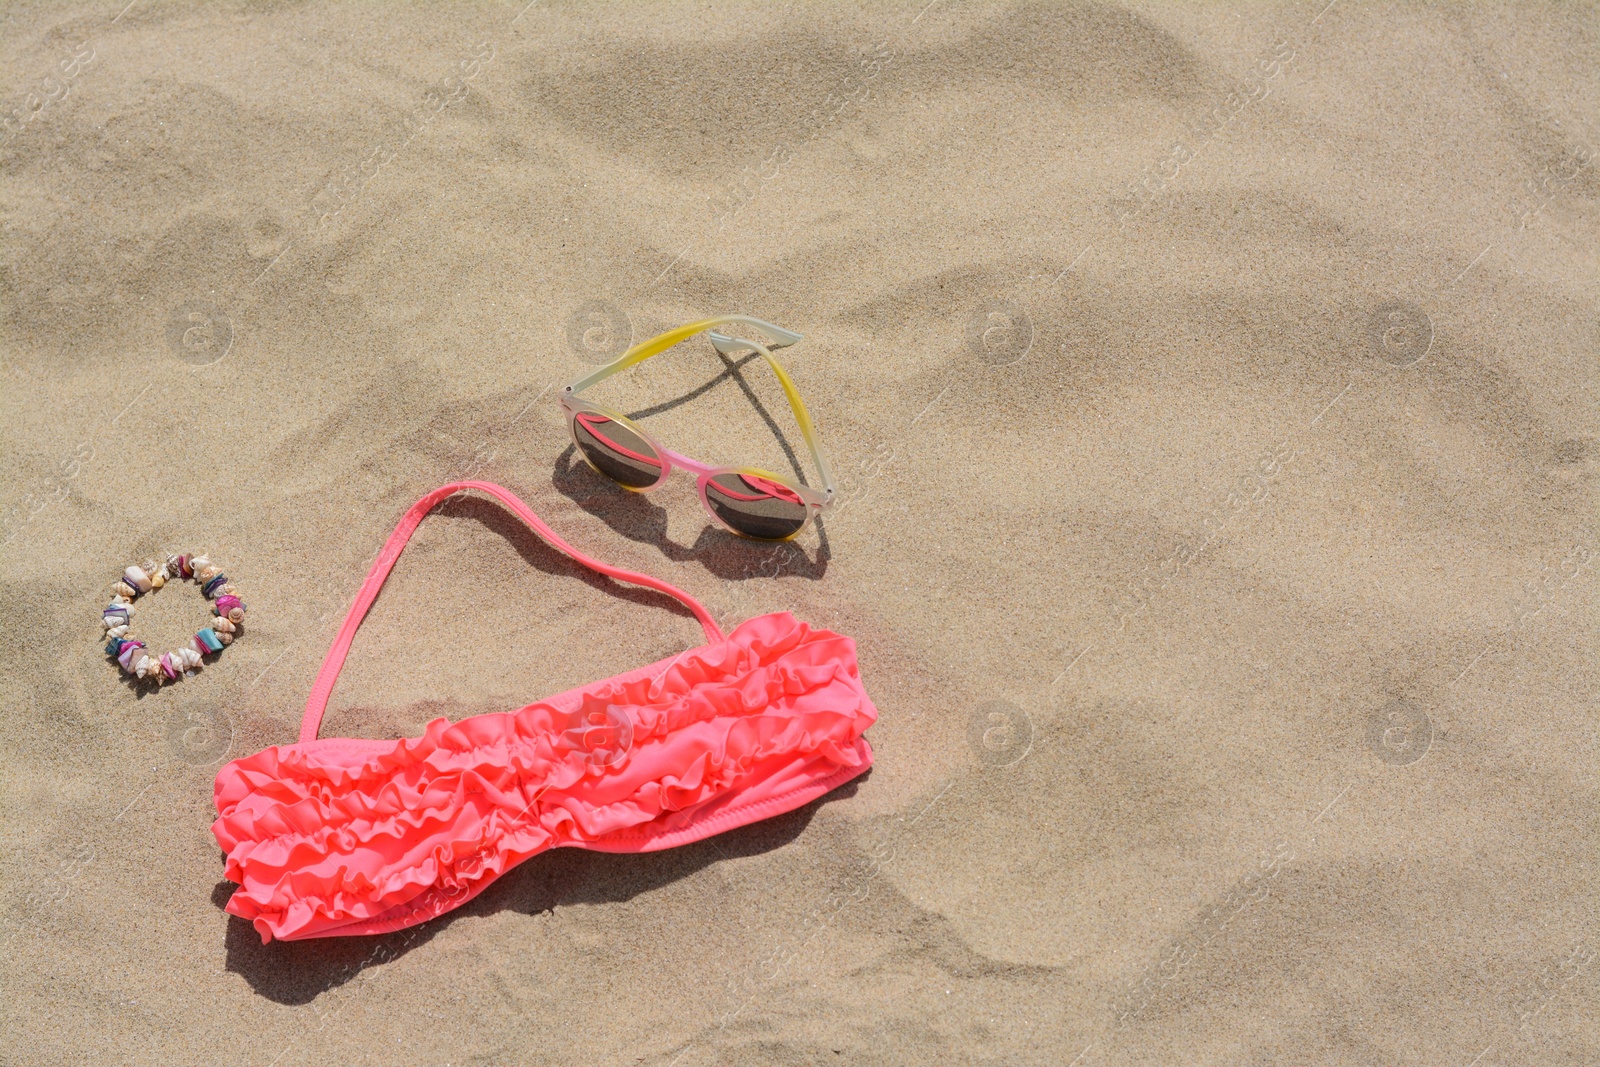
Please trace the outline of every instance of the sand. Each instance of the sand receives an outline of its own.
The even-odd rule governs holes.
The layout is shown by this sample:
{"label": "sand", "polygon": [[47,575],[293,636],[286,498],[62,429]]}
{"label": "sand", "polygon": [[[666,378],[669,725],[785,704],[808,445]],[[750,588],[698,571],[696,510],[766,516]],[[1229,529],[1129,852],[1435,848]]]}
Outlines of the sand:
{"label": "sand", "polygon": [[[9,6],[0,38],[6,107],[0,174],[5,539],[0,617],[11,653],[0,711],[4,1064],[388,1064],[1593,1064],[1600,1053],[1596,990],[1596,427],[1600,314],[1600,21],[1592,4],[1097,4],[222,5],[114,0]],[[854,636],[879,714],[872,774],[797,812],[694,846],[638,857],[561,851],[532,859],[458,913],[399,935],[266,945],[228,913],[210,791],[220,762],[292,740],[313,674],[370,560],[404,509],[434,486],[469,476],[505,484],[587,552],[680,583],[728,624],[777,608]],[[507,708],[692,647],[702,639],[687,613],[580,573],[491,504],[464,498],[426,521],[361,632],[324,727],[328,735],[408,736],[430,719]],[[575,462],[552,392],[627,343],[721,310],[751,313],[807,334],[785,354],[837,467],[843,503],[792,546],[752,546],[710,527],[685,477],[647,498],[624,494]],[[251,606],[246,636],[194,678],[154,691],[131,688],[98,649],[97,612],[126,563],[200,547],[226,566]],[[754,364],[733,379],[702,338],[596,391],[631,412],[714,386],[648,421],[664,440],[706,459],[812,472],[774,379]],[[187,586],[149,598],[137,622],[155,646],[183,641],[203,608]]]}

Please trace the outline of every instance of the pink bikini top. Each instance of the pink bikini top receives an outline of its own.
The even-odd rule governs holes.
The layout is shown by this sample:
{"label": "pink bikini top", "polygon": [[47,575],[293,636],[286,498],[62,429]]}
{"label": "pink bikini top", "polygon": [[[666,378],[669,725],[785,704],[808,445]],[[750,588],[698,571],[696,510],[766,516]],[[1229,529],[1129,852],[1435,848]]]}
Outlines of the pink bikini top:
{"label": "pink bikini top", "polygon": [[[684,592],[658,579],[608,566],[568,546],[518,498],[498,485],[475,481],[447,484],[424,497],[404,516],[373,566],[314,681],[297,744],[273,747],[223,766],[216,777],[214,834],[227,855],[224,874],[238,885],[225,910],[251,921],[264,940],[387,933],[433,918],[470,900],[511,867],[551,847],[579,847],[609,852],[644,852],[684,844],[797,808],[865,771],[873,758],[863,734],[877,714],[860,681],[853,640],[778,613],[755,617],[724,637],[704,607]],[[668,594],[688,606],[704,628],[708,643],[651,665],[507,712],[429,722],[421,737],[393,740],[317,739],[320,721],[356,631],[408,539],[430,510],[450,495],[471,489],[496,498],[551,545],[601,574]]]}

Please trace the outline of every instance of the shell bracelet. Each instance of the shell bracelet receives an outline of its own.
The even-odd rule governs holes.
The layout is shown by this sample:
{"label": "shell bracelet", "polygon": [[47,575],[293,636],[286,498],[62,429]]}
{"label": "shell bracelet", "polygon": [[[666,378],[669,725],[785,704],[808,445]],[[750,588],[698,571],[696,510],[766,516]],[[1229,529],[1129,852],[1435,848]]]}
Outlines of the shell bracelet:
{"label": "shell bracelet", "polygon": [[[104,649],[126,673],[140,679],[174,681],[192,674],[202,663],[205,656],[216,654],[241,634],[246,607],[236,594],[235,585],[205,556],[170,555],[163,567],[152,561],[127,567],[121,579],[113,585],[113,600],[102,612],[102,625],[109,640]],[[212,601],[213,619],[195,634],[191,645],[157,656],[148,652],[144,642],[129,636],[131,619],[136,612],[133,602],[137,597],[178,578],[192,579],[201,585],[203,595]]]}

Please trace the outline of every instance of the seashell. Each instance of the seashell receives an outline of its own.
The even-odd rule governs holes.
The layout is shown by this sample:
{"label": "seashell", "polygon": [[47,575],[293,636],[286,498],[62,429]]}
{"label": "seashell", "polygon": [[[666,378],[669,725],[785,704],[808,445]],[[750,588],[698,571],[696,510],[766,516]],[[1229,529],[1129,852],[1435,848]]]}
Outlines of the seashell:
{"label": "seashell", "polygon": [[216,632],[217,640],[224,646],[230,645],[234,639],[232,633],[226,632]]}
{"label": "seashell", "polygon": [[152,587],[152,580],[145,570],[138,566],[130,566],[125,569],[123,582],[141,592],[148,592]]}
{"label": "seashell", "polygon": [[224,616],[219,616],[212,621],[211,626],[213,630],[219,633],[234,633],[237,628],[233,622]]}
{"label": "seashell", "polygon": [[145,561],[143,565],[143,569],[148,575],[153,576],[158,573],[160,569],[160,565],[152,558]]}
{"label": "seashell", "polygon": [[185,664],[192,669],[201,666],[202,662],[202,657],[194,648],[185,648],[180,650],[184,655]]}
{"label": "seashell", "polygon": [[117,658],[124,670],[133,673],[137,657],[141,654],[140,650],[144,647],[143,643],[135,640],[121,642],[117,651]]}
{"label": "seashell", "polygon": [[234,607],[228,613],[227,618],[232,622],[236,624],[242,624],[245,617],[245,610],[241,607]]}
{"label": "seashell", "polygon": [[166,583],[166,578],[164,574],[157,572],[152,575],[150,580],[153,589],[161,589]]}
{"label": "seashell", "polygon": [[209,598],[219,594],[222,585],[227,581],[226,576],[219,572],[204,582],[202,589],[203,595]]}
{"label": "seashell", "polygon": [[182,561],[184,557],[177,555],[168,555],[165,568],[168,577],[180,577],[182,572]]}
{"label": "seashell", "polygon": [[195,577],[202,582],[208,582],[220,574],[220,570],[213,565],[208,565],[204,567],[197,567],[195,570]]}
{"label": "seashell", "polygon": [[137,595],[137,591],[131,586],[124,581],[119,581],[111,587],[116,595],[130,600]]}
{"label": "seashell", "polygon": [[117,638],[122,637],[128,633],[130,627],[125,623],[111,627],[107,632],[107,636],[111,638]]}
{"label": "seashell", "polygon": [[233,595],[237,593],[237,590],[234,584],[230,581],[223,586],[222,592],[227,595]]}

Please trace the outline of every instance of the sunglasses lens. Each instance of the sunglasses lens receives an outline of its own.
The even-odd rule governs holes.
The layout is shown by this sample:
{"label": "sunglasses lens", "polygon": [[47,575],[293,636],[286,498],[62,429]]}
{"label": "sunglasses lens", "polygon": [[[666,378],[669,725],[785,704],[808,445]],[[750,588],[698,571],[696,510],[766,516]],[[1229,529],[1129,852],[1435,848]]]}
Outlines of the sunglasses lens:
{"label": "sunglasses lens", "polygon": [[602,473],[628,488],[641,489],[655,485],[662,477],[663,463],[653,447],[624,423],[593,412],[579,412],[572,418],[572,431],[575,442],[592,465]]}
{"label": "sunglasses lens", "polygon": [[718,517],[732,529],[748,537],[766,540],[780,540],[794,534],[804,526],[807,515],[807,507],[794,490],[781,483],[749,473],[723,473],[705,481],[705,499]]}

